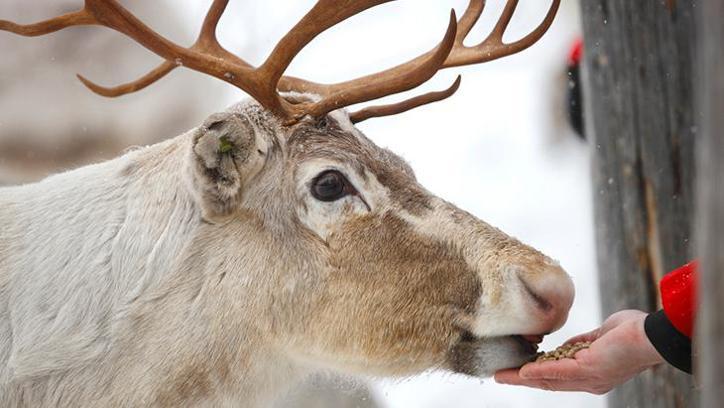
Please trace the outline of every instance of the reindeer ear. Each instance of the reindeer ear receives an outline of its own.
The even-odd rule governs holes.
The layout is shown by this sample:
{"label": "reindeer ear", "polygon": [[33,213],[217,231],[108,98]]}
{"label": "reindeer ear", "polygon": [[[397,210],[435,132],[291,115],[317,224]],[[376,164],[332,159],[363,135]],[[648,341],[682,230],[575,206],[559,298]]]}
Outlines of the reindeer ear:
{"label": "reindeer ear", "polygon": [[259,145],[255,129],[246,117],[231,113],[218,113],[209,117],[193,136],[191,172],[192,176],[192,190],[202,209],[204,218],[213,222],[221,221],[233,213],[242,197],[244,185],[260,171],[264,164],[265,155]]}

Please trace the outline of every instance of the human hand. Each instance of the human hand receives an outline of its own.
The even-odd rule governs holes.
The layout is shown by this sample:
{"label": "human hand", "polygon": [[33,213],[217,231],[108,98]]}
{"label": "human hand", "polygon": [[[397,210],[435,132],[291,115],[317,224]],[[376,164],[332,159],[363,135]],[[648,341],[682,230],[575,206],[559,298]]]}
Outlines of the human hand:
{"label": "human hand", "polygon": [[588,341],[592,342],[590,348],[578,351],[572,359],[564,359],[556,361],[531,362],[518,369],[509,369],[500,371],[495,374],[495,381],[503,384],[520,385],[554,391],[582,391],[600,395],[608,392],[616,386],[625,382],[639,373],[664,361],[647,338],[644,329],[644,320],[648,314],[637,310],[625,310],[616,313],[607,318],[601,327],[590,332],[569,339],[566,344]]}

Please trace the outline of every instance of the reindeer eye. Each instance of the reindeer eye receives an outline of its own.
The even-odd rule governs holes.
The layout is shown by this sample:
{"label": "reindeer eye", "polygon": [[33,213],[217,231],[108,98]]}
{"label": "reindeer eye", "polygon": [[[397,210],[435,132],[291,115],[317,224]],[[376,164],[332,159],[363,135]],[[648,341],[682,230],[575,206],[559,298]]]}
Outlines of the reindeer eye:
{"label": "reindeer eye", "polygon": [[347,195],[353,190],[344,176],[339,172],[335,170],[329,170],[318,175],[313,181],[311,189],[312,195],[317,199],[324,202],[329,202],[337,200]]}

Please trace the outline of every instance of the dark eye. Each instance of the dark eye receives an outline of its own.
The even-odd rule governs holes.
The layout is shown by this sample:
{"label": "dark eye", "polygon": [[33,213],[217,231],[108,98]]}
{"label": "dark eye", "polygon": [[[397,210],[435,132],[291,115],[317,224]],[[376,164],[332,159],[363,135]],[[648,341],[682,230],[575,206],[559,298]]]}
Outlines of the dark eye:
{"label": "dark eye", "polygon": [[347,195],[353,190],[344,176],[339,172],[335,170],[329,170],[320,174],[312,181],[311,192],[314,197],[320,201],[329,202],[337,200]]}

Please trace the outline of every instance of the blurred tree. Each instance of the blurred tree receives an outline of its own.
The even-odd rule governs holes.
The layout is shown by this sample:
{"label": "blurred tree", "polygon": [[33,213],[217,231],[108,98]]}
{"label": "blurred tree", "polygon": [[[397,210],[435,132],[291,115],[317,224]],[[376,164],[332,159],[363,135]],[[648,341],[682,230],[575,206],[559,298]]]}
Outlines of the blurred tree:
{"label": "blurred tree", "polygon": [[[584,65],[584,105],[586,132],[593,144],[594,204],[599,275],[603,314],[607,315],[621,309],[633,308],[650,311],[660,308],[658,282],[665,273],[685,263],[694,256],[690,240],[693,216],[693,194],[694,146],[697,129],[693,107],[693,66],[695,31],[694,20],[695,2],[667,0],[647,1],[613,0],[581,1],[585,48]],[[608,399],[611,407],[652,407],[660,408],[694,406],[691,378],[663,365],[641,375],[611,392]]]}
{"label": "blurred tree", "polygon": [[722,339],[724,335],[724,269],[724,194],[724,139],[721,134],[724,127],[724,26],[724,3],[720,1],[710,1],[702,3],[698,14],[699,52],[698,61],[700,76],[697,86],[697,100],[700,111],[701,144],[697,151],[699,164],[698,202],[697,245],[701,258],[701,273],[699,290],[701,299],[697,322],[698,330],[697,342],[700,347],[696,364],[702,390],[701,407],[720,407],[724,398],[724,354],[721,349]]}

